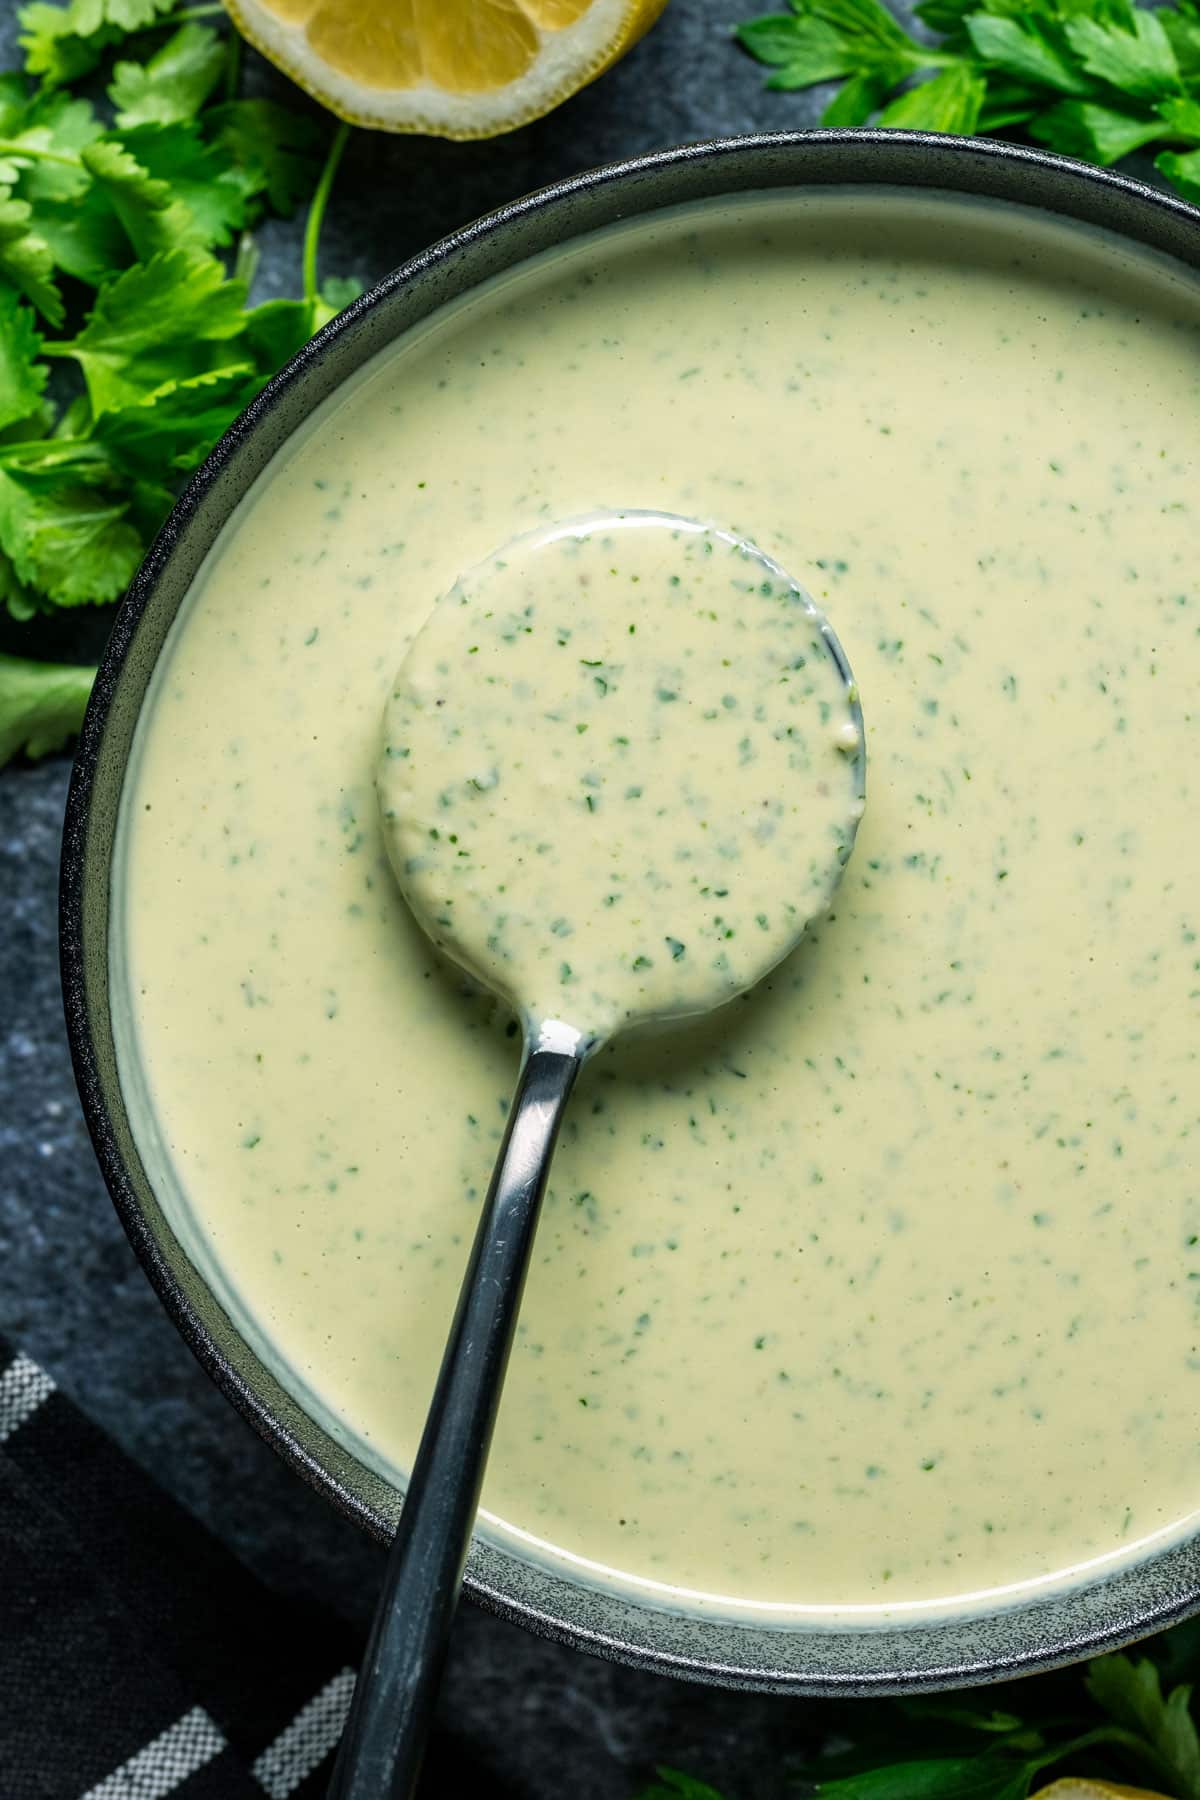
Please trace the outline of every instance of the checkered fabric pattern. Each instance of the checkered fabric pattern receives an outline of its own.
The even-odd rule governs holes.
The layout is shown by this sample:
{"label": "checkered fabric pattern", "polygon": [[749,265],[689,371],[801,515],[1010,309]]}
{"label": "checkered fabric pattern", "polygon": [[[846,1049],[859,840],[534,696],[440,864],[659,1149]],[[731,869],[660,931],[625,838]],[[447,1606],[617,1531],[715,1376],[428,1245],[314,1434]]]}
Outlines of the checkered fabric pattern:
{"label": "checkered fabric pattern", "polygon": [[353,1685],[357,1648],[337,1619],[268,1591],[208,1533],[159,1489],[62,1395],[44,1369],[0,1340],[0,1800],[315,1800],[324,1793]]}

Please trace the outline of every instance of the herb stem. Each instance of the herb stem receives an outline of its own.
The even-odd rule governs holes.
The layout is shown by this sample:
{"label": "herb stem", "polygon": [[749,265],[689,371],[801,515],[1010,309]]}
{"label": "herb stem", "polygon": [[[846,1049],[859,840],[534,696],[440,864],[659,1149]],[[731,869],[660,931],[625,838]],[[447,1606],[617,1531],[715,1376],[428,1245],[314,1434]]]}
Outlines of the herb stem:
{"label": "herb stem", "polygon": [[168,28],[195,20],[224,15],[226,8],[220,4],[199,4],[181,7],[168,14],[161,15],[140,25],[128,27],[128,35]]}
{"label": "herb stem", "polygon": [[303,279],[305,299],[314,306],[318,297],[318,246],[326,206],[349,135],[350,127],[344,122],[340,122],[331,139],[325,162],[309,208],[303,247]]}
{"label": "herb stem", "polygon": [[77,170],[82,169],[83,165],[79,157],[72,156],[11,140],[0,139],[0,156],[11,156],[22,159],[42,161]]}
{"label": "herb stem", "polygon": [[56,440],[64,446],[60,455],[47,455],[47,451],[54,446],[56,439],[44,438],[21,440],[0,445],[0,463],[9,462],[19,463],[28,455],[33,455],[44,468],[51,470],[67,468],[83,464],[109,464],[109,457],[103,446],[75,438]]}
{"label": "herb stem", "polygon": [[253,234],[244,230],[239,237],[233,269],[233,278],[246,282],[247,290],[251,286],[258,268],[259,260],[259,253]]}

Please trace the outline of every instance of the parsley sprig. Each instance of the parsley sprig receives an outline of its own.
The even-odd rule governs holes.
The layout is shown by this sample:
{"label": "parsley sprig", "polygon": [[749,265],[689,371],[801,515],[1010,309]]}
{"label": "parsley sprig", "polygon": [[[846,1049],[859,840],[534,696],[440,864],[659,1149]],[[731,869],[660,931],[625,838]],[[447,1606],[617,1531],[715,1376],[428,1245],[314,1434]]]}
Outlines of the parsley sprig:
{"label": "parsley sprig", "polygon": [[[265,381],[358,289],[353,283],[318,282],[316,244],[347,128],[326,134],[310,116],[262,98],[239,98],[241,40],[204,22],[219,6],[172,7],[171,0],[34,0],[20,12],[24,68],[0,73],[0,603],[15,619],[113,600],[122,593],[181,484]],[[0,763],[19,750],[39,754],[65,741],[78,726],[91,673],[0,657]],[[310,199],[300,297],[247,304],[256,258],[250,230],[266,211],[287,215]]]}
{"label": "parsley sprig", "polygon": [[[818,1800],[1022,1800],[1062,1777],[1138,1784],[1179,1800],[1200,1800],[1200,1739],[1191,1705],[1192,1681],[1200,1671],[1200,1626],[1193,1622],[1152,1641],[1149,1655],[1111,1654],[1075,1670],[981,1691],[831,1708],[827,1721],[834,1738],[855,1746],[781,1768],[774,1790],[781,1800],[806,1793]],[[696,1776],[664,1766],[636,1800],[734,1800]]]}
{"label": "parsley sprig", "polygon": [[878,0],[791,0],[791,11],[753,19],[735,28],[738,42],[772,70],[767,87],[794,90],[836,80],[842,83],[821,119],[828,126],[878,125],[963,133],[1020,131],[1055,150],[1106,166],[1139,149],[1157,148],[1156,167],[1187,199],[1200,202],[1200,11],[1195,0],[1175,0],[1151,10],[1124,0],[922,0],[915,10],[931,39],[923,42],[903,29]]}

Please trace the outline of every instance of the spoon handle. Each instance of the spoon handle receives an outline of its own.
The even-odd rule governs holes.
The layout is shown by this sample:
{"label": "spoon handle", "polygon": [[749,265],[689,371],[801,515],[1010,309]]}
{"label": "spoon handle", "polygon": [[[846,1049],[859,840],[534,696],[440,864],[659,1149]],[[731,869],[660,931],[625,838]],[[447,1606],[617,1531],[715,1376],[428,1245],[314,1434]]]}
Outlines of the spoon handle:
{"label": "spoon handle", "polygon": [[414,1791],[435,1699],[520,1304],[540,1204],[561,1119],[581,1063],[576,1055],[540,1047],[530,1050],[521,1074],[460,1294],[431,1406],[406,1493],[388,1568],[329,1791],[329,1800],[402,1800]]}

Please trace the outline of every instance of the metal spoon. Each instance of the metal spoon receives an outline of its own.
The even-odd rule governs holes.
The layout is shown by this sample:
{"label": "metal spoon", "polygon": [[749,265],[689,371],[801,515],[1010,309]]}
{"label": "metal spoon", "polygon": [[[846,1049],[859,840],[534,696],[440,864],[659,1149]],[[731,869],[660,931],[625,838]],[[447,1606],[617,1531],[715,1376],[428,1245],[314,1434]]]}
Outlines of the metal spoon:
{"label": "metal spoon", "polygon": [[[865,751],[859,698],[846,657],[829,624],[782,567],[744,539],[669,513],[602,512],[540,529],[510,543],[467,574],[441,599],[401,665],[386,713],[379,785],[388,848],[403,892],[434,944],[507,1000],[525,1023],[523,1063],[411,1477],[330,1791],[330,1800],[380,1800],[413,1792],[432,1714],[549,1167],[568,1100],[584,1062],[619,1030],[703,1013],[747,990],[781,960],[832,898],[864,807]],[[636,754],[649,781],[627,782]],[[642,805],[656,779],[660,805]]]}

